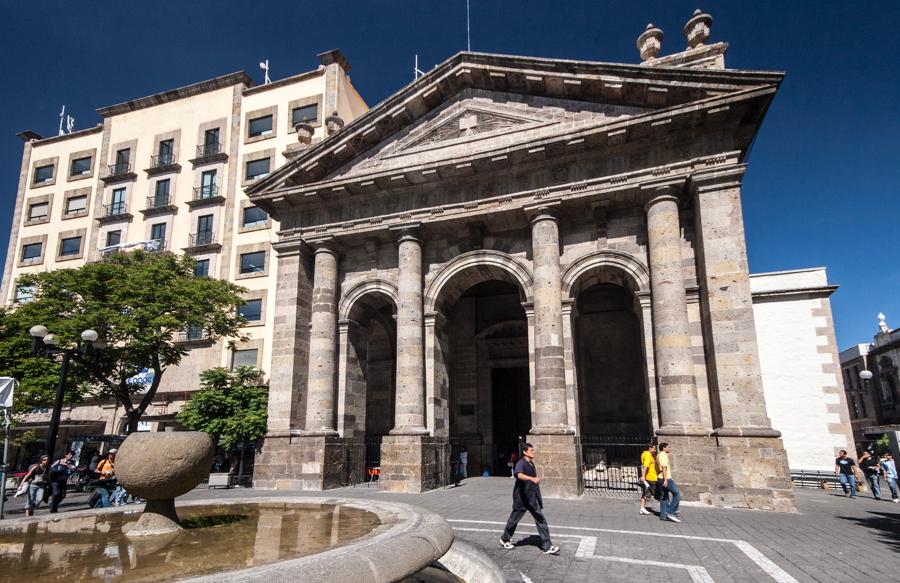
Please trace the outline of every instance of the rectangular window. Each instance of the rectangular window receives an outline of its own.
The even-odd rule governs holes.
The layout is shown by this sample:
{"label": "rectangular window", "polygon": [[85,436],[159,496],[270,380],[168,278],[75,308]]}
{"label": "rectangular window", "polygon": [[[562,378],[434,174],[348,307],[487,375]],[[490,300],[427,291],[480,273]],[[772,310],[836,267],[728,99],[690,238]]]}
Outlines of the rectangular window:
{"label": "rectangular window", "polygon": [[242,226],[246,228],[266,224],[268,220],[268,215],[264,210],[258,207],[252,206],[243,209]]}
{"label": "rectangular window", "polygon": [[124,188],[117,188],[112,191],[111,202],[109,210],[109,215],[112,216],[123,214],[126,210],[125,199],[125,195],[126,189]]}
{"label": "rectangular window", "polygon": [[54,176],[54,165],[46,165],[35,168],[34,182],[38,184],[44,182],[52,180]]}
{"label": "rectangular window", "polygon": [[154,208],[165,206],[169,204],[170,183],[170,179],[156,181],[154,196]]}
{"label": "rectangular window", "polygon": [[34,299],[35,293],[35,285],[26,285],[18,285],[16,289],[15,302],[20,303],[26,303],[30,302]]}
{"label": "rectangular window", "polygon": [[204,145],[218,145],[220,132],[219,128],[213,128],[205,131],[204,138]]}
{"label": "rectangular window", "polygon": [[116,152],[115,163],[117,167],[125,167],[127,170],[127,167],[130,163],[130,149],[126,148],[127,149],[121,149]]}
{"label": "rectangular window", "polygon": [[203,339],[204,335],[202,326],[196,325],[189,325],[186,329],[186,340],[199,340]]}
{"label": "rectangular window", "polygon": [[106,241],[106,246],[108,247],[120,244],[121,240],[121,230],[115,230],[107,232]]}
{"label": "rectangular window", "polygon": [[42,256],[42,243],[38,242],[24,245],[22,249],[22,254],[21,261],[28,261],[38,259]]}
{"label": "rectangular window", "polygon": [[249,127],[248,134],[250,138],[268,135],[272,134],[273,122],[273,116],[271,115],[261,117],[249,120]]}
{"label": "rectangular window", "polygon": [[194,275],[198,277],[208,277],[209,275],[210,259],[202,259],[197,261],[194,270]]}
{"label": "rectangular window", "polygon": [[292,126],[295,126],[300,123],[304,123],[315,124],[317,117],[317,112],[318,106],[315,104],[299,107],[292,110]]}
{"label": "rectangular window", "polygon": [[232,370],[242,366],[249,366],[256,367],[257,363],[258,349],[247,349],[245,350],[236,350],[233,352],[232,363]]}
{"label": "rectangular window", "polygon": [[78,176],[90,174],[92,165],[92,157],[84,157],[82,158],[74,159],[71,164],[70,176]]}
{"label": "rectangular window", "polygon": [[270,171],[270,158],[264,158],[266,159],[255,160],[247,162],[246,173],[246,180],[253,180],[267,176]]}
{"label": "rectangular window", "polygon": [[265,251],[259,251],[257,252],[253,252],[241,254],[240,259],[240,274],[257,273],[262,273],[265,269]]}
{"label": "rectangular window", "polygon": [[85,194],[80,196],[74,196],[67,199],[66,204],[65,215],[82,212],[87,210],[87,197]]}
{"label": "rectangular window", "polygon": [[44,202],[42,203],[37,203],[30,205],[29,209],[28,220],[31,221],[46,219],[49,213],[49,203]]}
{"label": "rectangular window", "polygon": [[156,165],[162,166],[174,163],[174,142],[173,138],[168,140],[159,141],[158,154]]}
{"label": "rectangular window", "polygon": [[80,236],[76,237],[65,238],[61,240],[59,255],[65,257],[65,256],[78,255],[81,250],[81,242],[82,238]]}
{"label": "rectangular window", "polygon": [[250,299],[240,307],[238,311],[239,315],[244,317],[249,322],[257,322],[261,320],[262,312],[262,299]]}
{"label": "rectangular window", "polygon": [[150,236],[151,240],[160,240],[164,241],[166,237],[166,223],[159,223],[151,225],[151,234]]}
{"label": "rectangular window", "polygon": [[217,170],[209,170],[203,172],[201,175],[201,185],[200,194],[201,198],[208,198],[216,195],[216,182]]}

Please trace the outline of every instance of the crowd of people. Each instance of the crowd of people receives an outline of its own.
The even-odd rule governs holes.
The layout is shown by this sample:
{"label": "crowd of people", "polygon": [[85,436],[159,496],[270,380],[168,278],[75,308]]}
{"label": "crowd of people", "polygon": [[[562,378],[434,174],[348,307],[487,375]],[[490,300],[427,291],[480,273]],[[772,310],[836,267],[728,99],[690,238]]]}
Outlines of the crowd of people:
{"label": "crowd of people", "polygon": [[860,478],[858,473],[860,470],[875,500],[881,500],[881,480],[885,482],[890,491],[892,503],[900,503],[900,497],[898,497],[898,477],[897,468],[891,452],[887,451],[880,456],[875,456],[869,451],[864,451],[856,461],[849,457],[846,450],[840,450],[839,455],[835,460],[835,467],[834,472],[839,481],[845,495],[852,499],[856,499],[859,488]]}

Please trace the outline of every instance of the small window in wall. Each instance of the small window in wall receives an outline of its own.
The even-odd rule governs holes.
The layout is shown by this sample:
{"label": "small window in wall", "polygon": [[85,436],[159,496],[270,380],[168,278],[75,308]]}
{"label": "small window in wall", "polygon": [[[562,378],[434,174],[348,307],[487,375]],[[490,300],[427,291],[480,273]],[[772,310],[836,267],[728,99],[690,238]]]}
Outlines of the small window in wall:
{"label": "small window in wall", "polygon": [[59,255],[65,257],[65,256],[78,255],[81,250],[81,244],[82,238],[80,236],[61,239]]}
{"label": "small window in wall", "polygon": [[42,255],[42,242],[37,242],[23,245],[21,259],[23,262],[28,261],[33,261],[39,259]]}
{"label": "small window in wall", "polygon": [[106,240],[106,246],[108,247],[121,244],[121,230],[114,230],[107,232]]}
{"label": "small window in wall", "polygon": [[232,357],[232,370],[242,366],[249,366],[256,367],[258,354],[258,349],[247,349],[243,350],[234,350]]}
{"label": "small window in wall", "polygon": [[70,197],[66,201],[65,213],[66,215],[83,212],[87,210],[87,196],[84,195]]}
{"label": "small window in wall", "polygon": [[18,285],[16,289],[15,302],[18,303],[26,303],[31,302],[34,298],[36,289],[34,285],[26,285]]}
{"label": "small window in wall", "polygon": [[194,270],[194,275],[198,277],[209,277],[210,259],[202,259],[197,261]]}
{"label": "small window in wall", "polygon": [[268,216],[264,210],[258,207],[252,206],[243,209],[242,226],[245,228],[258,226],[267,224]]}
{"label": "small window in wall", "polygon": [[250,299],[241,306],[238,311],[239,315],[244,317],[249,322],[257,322],[261,320],[262,312],[262,299]]}
{"label": "small window in wall", "polygon": [[272,133],[273,125],[273,115],[267,115],[259,118],[251,119],[249,122],[248,137],[256,137],[269,135]]}
{"label": "small window in wall", "polygon": [[86,175],[91,173],[92,161],[92,157],[84,157],[82,158],[74,159],[71,164],[70,176],[79,176]]}
{"label": "small window in wall", "polygon": [[245,176],[246,180],[255,180],[267,176],[270,171],[270,159],[268,158],[258,160],[248,161],[246,167],[246,174]]}
{"label": "small window in wall", "polygon": [[29,206],[28,217],[28,221],[36,221],[46,219],[49,213],[49,202],[43,202],[41,203],[36,203]]}
{"label": "small window in wall", "polygon": [[52,180],[54,176],[54,165],[46,165],[35,168],[34,183],[38,184]]}
{"label": "small window in wall", "polygon": [[253,252],[241,254],[240,259],[240,274],[257,273],[265,272],[265,251],[259,251],[257,252]]}
{"label": "small window in wall", "polygon": [[317,119],[317,114],[318,106],[315,104],[294,108],[292,111],[292,126],[295,126],[300,123],[305,123],[314,124]]}

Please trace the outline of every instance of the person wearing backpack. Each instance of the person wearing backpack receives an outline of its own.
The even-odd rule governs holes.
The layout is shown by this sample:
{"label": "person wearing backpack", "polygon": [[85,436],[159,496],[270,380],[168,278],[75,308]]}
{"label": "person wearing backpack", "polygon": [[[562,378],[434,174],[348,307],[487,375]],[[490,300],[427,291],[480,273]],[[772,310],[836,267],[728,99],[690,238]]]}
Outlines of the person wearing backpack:
{"label": "person wearing backpack", "polygon": [[63,457],[50,466],[49,479],[51,491],[50,513],[57,513],[59,505],[66,495],[67,489],[68,478],[71,472],[75,470],[74,457],[74,451],[68,450]]}
{"label": "person wearing backpack", "polygon": [[107,458],[98,463],[94,472],[100,476],[97,482],[97,488],[96,492],[100,495],[99,507],[109,507],[111,504],[110,495],[117,485],[117,481],[115,477],[115,457],[118,449],[110,449],[107,454]]}
{"label": "person wearing backpack", "polygon": [[35,510],[44,500],[45,489],[49,478],[49,468],[50,470],[49,457],[46,455],[42,455],[38,464],[33,464],[23,478],[22,482],[27,484],[27,499],[26,516],[33,516]]}

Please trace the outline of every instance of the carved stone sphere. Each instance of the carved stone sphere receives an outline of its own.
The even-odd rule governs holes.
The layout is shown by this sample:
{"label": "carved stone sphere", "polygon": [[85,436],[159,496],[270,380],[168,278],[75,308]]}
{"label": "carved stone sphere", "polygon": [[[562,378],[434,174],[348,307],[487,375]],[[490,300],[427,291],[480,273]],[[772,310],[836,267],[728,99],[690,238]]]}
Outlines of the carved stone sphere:
{"label": "carved stone sphere", "polygon": [[215,451],[214,443],[206,432],[142,432],[130,434],[119,448],[115,464],[116,476],[121,485],[131,494],[147,500],[167,500],[185,494],[207,477],[210,471]]}

